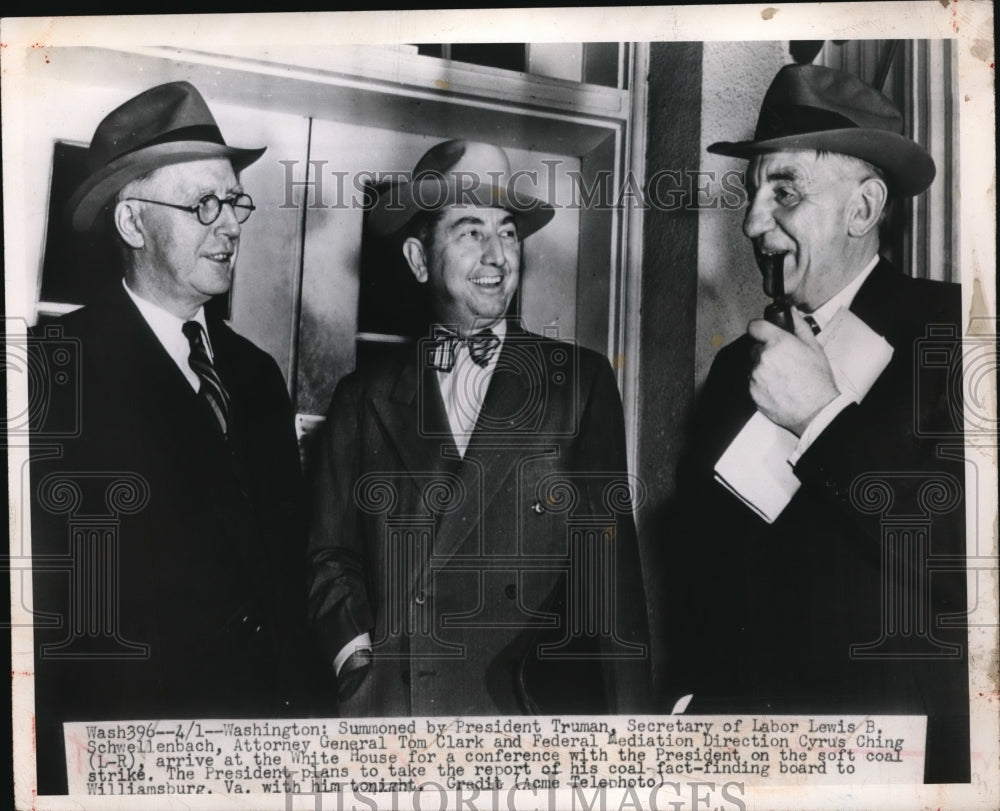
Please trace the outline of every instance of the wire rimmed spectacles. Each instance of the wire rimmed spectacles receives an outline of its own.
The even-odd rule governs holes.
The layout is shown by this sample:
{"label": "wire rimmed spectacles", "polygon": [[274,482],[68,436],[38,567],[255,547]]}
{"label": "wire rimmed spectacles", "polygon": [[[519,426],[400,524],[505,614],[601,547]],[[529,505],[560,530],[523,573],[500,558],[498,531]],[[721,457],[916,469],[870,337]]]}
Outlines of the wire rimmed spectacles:
{"label": "wire rimmed spectacles", "polygon": [[195,214],[200,223],[207,226],[213,224],[221,214],[223,205],[227,204],[232,207],[237,222],[241,224],[247,221],[251,214],[255,209],[251,196],[247,194],[239,194],[220,199],[216,194],[208,194],[200,199],[197,204],[188,206],[142,198],[129,197],[125,199],[168,207]]}

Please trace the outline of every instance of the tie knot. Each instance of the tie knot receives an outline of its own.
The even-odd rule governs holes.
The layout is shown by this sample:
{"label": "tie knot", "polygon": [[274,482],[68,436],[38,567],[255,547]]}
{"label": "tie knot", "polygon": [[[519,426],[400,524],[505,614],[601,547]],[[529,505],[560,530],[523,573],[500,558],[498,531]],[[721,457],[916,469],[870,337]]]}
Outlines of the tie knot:
{"label": "tie knot", "polygon": [[192,347],[197,346],[204,346],[204,331],[200,322],[192,320],[184,323],[182,327],[182,332],[188,340]]}

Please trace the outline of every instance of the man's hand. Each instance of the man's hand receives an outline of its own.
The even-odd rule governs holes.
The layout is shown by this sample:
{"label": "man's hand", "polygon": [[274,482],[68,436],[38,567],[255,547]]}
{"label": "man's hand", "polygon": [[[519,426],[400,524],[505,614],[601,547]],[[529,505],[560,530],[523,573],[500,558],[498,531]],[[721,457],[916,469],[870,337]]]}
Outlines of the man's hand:
{"label": "man's hand", "polygon": [[371,671],[372,653],[371,648],[357,648],[348,658],[341,667],[337,676],[337,693],[338,701],[344,702],[353,696]]}
{"label": "man's hand", "polygon": [[772,421],[800,436],[815,416],[839,395],[829,363],[812,330],[799,311],[792,307],[795,330],[794,335],[762,319],[753,320],[748,327],[748,334],[759,343],[755,348],[756,362],[750,377],[749,391],[758,409]]}

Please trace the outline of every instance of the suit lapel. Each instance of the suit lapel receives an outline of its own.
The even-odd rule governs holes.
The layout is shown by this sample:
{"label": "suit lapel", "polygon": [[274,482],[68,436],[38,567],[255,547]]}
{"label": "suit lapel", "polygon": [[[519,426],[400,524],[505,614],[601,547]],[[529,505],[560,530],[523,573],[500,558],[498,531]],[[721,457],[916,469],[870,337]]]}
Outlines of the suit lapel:
{"label": "suit lapel", "polygon": [[412,474],[434,471],[453,471],[458,464],[459,457],[450,429],[434,371],[419,363],[419,350],[411,353],[404,364],[388,397],[373,397],[373,406],[382,426],[408,471]]}
{"label": "suit lapel", "polygon": [[526,417],[525,406],[530,404],[532,360],[526,357],[536,345],[525,340],[528,334],[517,323],[511,322],[479,414],[475,430],[470,440],[469,450],[475,452],[482,446],[494,446],[508,436],[511,428],[522,428],[518,423],[519,416],[522,420]]}
{"label": "suit lapel", "polygon": [[[112,306],[120,316],[117,322],[121,331],[113,340],[119,347],[123,368],[130,372],[126,377],[133,400],[149,425],[164,424],[165,432],[156,439],[177,447],[183,447],[219,470],[230,469],[244,490],[249,491],[249,471],[245,463],[246,421],[243,417],[241,393],[236,383],[245,377],[237,366],[233,365],[233,335],[221,324],[209,322],[209,333],[217,369],[232,398],[229,441],[223,436],[209,410],[124,290],[118,285]],[[164,421],[164,414],[170,415],[169,423]]]}
{"label": "suit lapel", "polygon": [[164,412],[182,415],[191,423],[204,423],[201,403],[197,394],[123,289],[116,288],[111,305],[118,317],[112,319],[118,334],[110,342],[119,358],[118,362],[123,370],[129,370],[128,383],[136,400],[144,404],[151,413],[159,414]]}
{"label": "suit lapel", "polygon": [[[211,415],[183,373],[156,336],[120,283],[114,285],[86,308],[100,324],[100,329],[86,334],[86,345],[82,347],[89,364],[97,367],[96,378],[105,389],[101,402],[108,404],[102,419],[114,419],[125,436],[134,436],[143,447],[136,447],[136,453],[157,460],[189,458],[202,459],[206,467],[216,465],[237,470],[242,466],[234,465],[229,448]],[[227,345],[225,338],[212,333],[214,349]]]}
{"label": "suit lapel", "polygon": [[897,291],[901,278],[899,274],[887,260],[882,258],[862,285],[850,306],[850,310],[875,331],[888,339],[894,332],[894,314],[897,310],[892,306],[887,306],[886,302],[897,301]]}
{"label": "suit lapel", "polygon": [[538,442],[531,434],[511,437],[509,431],[530,401],[530,379],[522,353],[528,348],[525,341],[526,332],[514,322],[510,322],[505,340],[463,461],[458,471],[469,507],[444,516],[439,526],[435,544],[435,556],[444,559],[450,558],[480,524],[503,485],[524,455],[525,446]]}
{"label": "suit lapel", "polygon": [[[464,459],[458,455],[434,371],[422,363],[420,347],[409,354],[388,397],[373,397],[373,406],[380,423],[407,470],[414,475],[431,471],[457,475],[465,494],[464,507],[439,516],[434,545],[434,557],[440,563],[450,558],[482,523],[483,517],[524,454],[525,447],[538,443],[532,432],[511,437],[508,432],[511,424],[523,418],[525,406],[530,403],[532,382],[523,353],[530,350],[524,339],[528,334],[516,324],[511,323]],[[419,570],[412,573],[415,580],[422,576]]]}

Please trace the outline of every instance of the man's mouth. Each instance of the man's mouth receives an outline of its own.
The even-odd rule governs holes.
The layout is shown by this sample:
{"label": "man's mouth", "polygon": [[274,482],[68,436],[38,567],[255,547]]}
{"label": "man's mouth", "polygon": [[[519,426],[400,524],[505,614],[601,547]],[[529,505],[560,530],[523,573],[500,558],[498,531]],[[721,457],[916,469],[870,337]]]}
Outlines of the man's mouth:
{"label": "man's mouth", "polygon": [[784,295],[784,270],[785,258],[791,251],[776,249],[770,249],[755,245],[754,249],[755,259],[762,274],[764,292],[771,297]]}
{"label": "man's mouth", "polygon": [[503,281],[503,275],[491,275],[489,276],[475,277],[469,280],[478,287],[485,289],[494,289],[499,287]]}
{"label": "man's mouth", "polygon": [[791,251],[787,249],[780,249],[768,248],[755,244],[754,250],[759,262],[759,258],[766,257],[772,262],[776,256],[782,258]]}
{"label": "man's mouth", "polygon": [[222,251],[224,252],[220,252],[204,255],[211,261],[230,264],[234,253]]}

